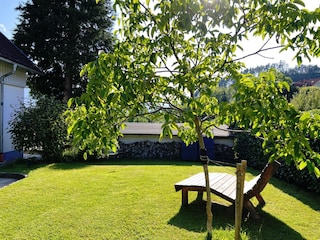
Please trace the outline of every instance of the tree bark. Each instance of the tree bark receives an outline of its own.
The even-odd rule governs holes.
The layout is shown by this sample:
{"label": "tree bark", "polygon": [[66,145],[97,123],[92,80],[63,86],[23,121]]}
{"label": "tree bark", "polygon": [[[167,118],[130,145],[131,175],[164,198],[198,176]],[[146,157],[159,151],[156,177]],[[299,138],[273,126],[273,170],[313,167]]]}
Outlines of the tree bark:
{"label": "tree bark", "polygon": [[212,239],[212,227],[213,217],[211,203],[211,197],[210,184],[208,166],[208,158],[204,141],[200,124],[199,118],[195,116],[195,121],[196,129],[198,137],[200,152],[200,158],[202,162],[203,160],[203,168],[205,176],[206,188],[207,200],[206,204],[207,224],[207,239],[210,240]]}
{"label": "tree bark", "polygon": [[66,68],[65,71],[66,71],[64,83],[64,94],[63,101],[66,102],[71,98],[72,94],[72,78],[70,73],[68,69],[68,64],[66,64]]}
{"label": "tree bark", "polygon": [[[68,57],[70,56],[66,56],[65,61],[65,70],[64,89],[64,94],[63,101],[66,102],[72,97],[72,69],[71,71],[72,59]],[[75,0],[68,0],[67,2],[69,5],[69,9],[68,22],[77,22],[75,18],[74,11],[76,8],[76,4]],[[68,30],[69,37],[68,35],[69,40],[76,42],[77,34],[76,28],[69,26],[68,25],[69,31]]]}

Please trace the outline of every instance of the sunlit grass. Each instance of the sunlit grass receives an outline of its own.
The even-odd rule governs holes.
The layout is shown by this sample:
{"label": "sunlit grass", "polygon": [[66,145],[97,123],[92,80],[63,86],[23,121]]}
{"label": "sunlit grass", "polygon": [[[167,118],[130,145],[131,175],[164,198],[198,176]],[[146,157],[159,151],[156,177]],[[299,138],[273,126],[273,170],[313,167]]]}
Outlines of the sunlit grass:
{"label": "sunlit grass", "polygon": [[[0,215],[2,222],[0,230],[0,239],[160,239],[204,239],[206,235],[206,225],[205,202],[195,202],[196,193],[190,193],[190,206],[181,209],[181,193],[174,190],[174,183],[202,171],[202,166],[196,163],[190,163],[162,161],[125,161],[117,161],[94,164],[77,163],[61,164],[54,164],[32,169],[27,178],[0,190],[0,196],[1,208]],[[314,196],[282,182],[273,179],[272,184],[267,186],[263,194],[267,204],[261,213],[262,222],[255,222],[251,220],[243,224],[243,239],[318,239],[320,218],[319,196]],[[214,197],[213,211],[214,217],[214,239],[234,239],[233,226],[234,222],[232,208],[228,207],[220,198]],[[210,166],[210,171],[225,171],[234,172],[233,168],[217,167]],[[4,169],[9,172],[16,169]],[[253,176],[248,172],[248,178]],[[298,198],[291,195],[298,194]]]}

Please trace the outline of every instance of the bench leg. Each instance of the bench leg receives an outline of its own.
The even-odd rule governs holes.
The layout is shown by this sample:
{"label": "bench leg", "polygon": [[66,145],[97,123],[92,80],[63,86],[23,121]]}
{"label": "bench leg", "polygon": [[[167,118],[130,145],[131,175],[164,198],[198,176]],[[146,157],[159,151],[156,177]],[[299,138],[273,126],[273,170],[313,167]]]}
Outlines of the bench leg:
{"label": "bench leg", "polygon": [[259,202],[259,206],[261,209],[264,205],[265,207],[265,203],[266,204],[264,200],[260,194],[257,194],[256,197]]}
{"label": "bench leg", "polygon": [[256,220],[260,220],[261,219],[258,213],[255,208],[251,202],[252,201],[246,201],[243,203],[245,208],[249,211],[251,217]]}
{"label": "bench leg", "polygon": [[188,190],[183,188],[182,189],[182,206],[187,206],[188,204]]}
{"label": "bench leg", "polygon": [[203,191],[198,191],[197,198],[196,200],[198,201],[202,201],[203,199]]}

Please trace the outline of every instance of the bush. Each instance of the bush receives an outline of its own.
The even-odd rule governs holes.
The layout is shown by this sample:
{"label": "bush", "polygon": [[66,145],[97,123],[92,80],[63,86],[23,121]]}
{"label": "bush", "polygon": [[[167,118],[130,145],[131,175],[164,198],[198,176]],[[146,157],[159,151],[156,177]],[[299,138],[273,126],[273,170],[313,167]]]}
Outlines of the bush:
{"label": "bush", "polygon": [[12,134],[13,143],[16,149],[19,150],[35,153],[40,153],[44,161],[49,162],[57,162],[62,160],[62,155],[66,144],[67,134],[67,127],[64,119],[62,115],[66,107],[65,104],[52,98],[46,97],[38,99],[35,103],[27,104],[21,103],[20,107],[14,112],[13,118],[9,124],[10,128],[9,132]]}
{"label": "bush", "polygon": [[[254,168],[260,170],[264,167],[268,160],[268,156],[264,155],[263,150],[261,146],[262,141],[261,140],[244,133],[240,133],[235,135],[234,151],[236,158],[241,159],[247,159],[247,165]],[[316,179],[315,175],[309,173],[307,169],[299,170],[298,171],[294,164],[288,165],[283,164],[278,170],[275,175],[278,178],[286,181],[292,183],[312,192],[320,193],[320,179]],[[311,145],[314,150],[320,152],[320,141],[318,140],[316,141],[312,141]]]}
{"label": "bush", "polygon": [[315,87],[311,86],[313,87],[302,87],[300,88],[298,93],[294,94],[293,98],[292,98],[291,102],[295,107],[297,110],[302,111],[307,111],[315,109],[320,109],[320,89],[319,87]]}
{"label": "bush", "polygon": [[241,133],[237,133],[239,134],[235,134],[234,144],[234,148],[235,158],[238,159],[243,159],[247,160],[247,165],[254,168],[259,170],[263,169],[266,164],[268,160],[267,156],[265,156],[263,150],[261,146],[262,142],[262,140],[253,137],[247,134]]}

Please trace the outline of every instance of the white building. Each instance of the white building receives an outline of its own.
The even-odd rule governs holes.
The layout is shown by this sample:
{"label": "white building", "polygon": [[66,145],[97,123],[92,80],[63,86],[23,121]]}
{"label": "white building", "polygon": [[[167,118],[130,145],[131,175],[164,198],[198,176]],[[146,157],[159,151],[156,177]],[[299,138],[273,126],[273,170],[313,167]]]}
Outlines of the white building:
{"label": "white building", "polygon": [[22,157],[22,152],[16,151],[12,145],[11,136],[8,130],[9,126],[9,122],[16,106],[17,108],[24,99],[24,89],[26,86],[27,72],[36,73],[40,73],[40,71],[34,63],[16,46],[0,32],[0,164],[6,163],[14,160],[17,158]]}

